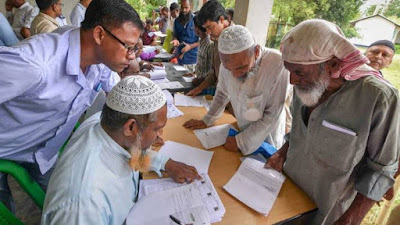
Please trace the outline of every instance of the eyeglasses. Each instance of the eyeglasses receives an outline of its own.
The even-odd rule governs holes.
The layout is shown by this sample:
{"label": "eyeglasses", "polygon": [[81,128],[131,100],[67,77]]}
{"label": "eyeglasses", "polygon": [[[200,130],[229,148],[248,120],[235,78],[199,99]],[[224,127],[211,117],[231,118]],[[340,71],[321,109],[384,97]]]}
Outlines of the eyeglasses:
{"label": "eyeglasses", "polygon": [[131,46],[125,43],[118,38],[114,35],[108,30],[104,27],[103,28],[106,32],[107,33],[116,40],[126,49],[127,49],[127,54],[130,55],[135,53],[139,50],[138,49],[136,45],[135,46]]}

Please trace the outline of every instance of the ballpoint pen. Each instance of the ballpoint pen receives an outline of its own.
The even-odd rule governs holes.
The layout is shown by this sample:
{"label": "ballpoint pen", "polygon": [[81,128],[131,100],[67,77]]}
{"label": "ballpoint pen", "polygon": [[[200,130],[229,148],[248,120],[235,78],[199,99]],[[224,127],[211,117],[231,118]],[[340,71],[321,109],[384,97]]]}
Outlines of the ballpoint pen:
{"label": "ballpoint pen", "polygon": [[172,215],[171,215],[169,216],[171,220],[173,220],[176,224],[183,225],[185,224],[183,223],[178,219]]}

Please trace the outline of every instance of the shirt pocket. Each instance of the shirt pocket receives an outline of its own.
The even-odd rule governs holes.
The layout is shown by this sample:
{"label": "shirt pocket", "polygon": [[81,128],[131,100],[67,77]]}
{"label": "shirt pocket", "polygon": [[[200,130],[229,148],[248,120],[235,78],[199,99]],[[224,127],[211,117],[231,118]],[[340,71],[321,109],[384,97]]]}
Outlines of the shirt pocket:
{"label": "shirt pocket", "polygon": [[264,106],[263,95],[261,94],[262,95],[257,95],[253,97],[250,97],[246,95],[243,97],[242,108],[243,117],[245,120],[254,122],[262,118],[263,116]]}
{"label": "shirt pocket", "polygon": [[323,167],[329,167],[333,168],[338,171],[343,172],[347,172],[351,170],[354,166],[354,159],[356,152],[357,133],[350,129],[324,120],[321,125],[318,133],[316,136],[313,155],[317,162],[319,164]]}

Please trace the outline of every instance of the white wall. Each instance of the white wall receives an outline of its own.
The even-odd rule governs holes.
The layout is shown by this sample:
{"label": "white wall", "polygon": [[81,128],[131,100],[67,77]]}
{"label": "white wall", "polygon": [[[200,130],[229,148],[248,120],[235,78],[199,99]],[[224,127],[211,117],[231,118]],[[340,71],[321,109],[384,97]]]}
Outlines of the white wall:
{"label": "white wall", "polygon": [[352,39],[350,40],[355,44],[367,46],[368,46],[375,41],[385,39],[393,41],[395,28],[395,25],[387,20],[382,18],[382,17],[377,16],[368,19],[362,20],[356,23],[355,27],[358,31],[358,32],[361,36],[360,38]]}
{"label": "white wall", "polygon": [[[80,0],[62,0],[62,2],[64,5],[63,9],[62,7],[63,15],[67,18],[68,24],[72,24],[70,23],[70,19],[69,17],[71,12],[73,8],[79,1]],[[6,11],[5,8],[5,1],[7,0],[0,0],[0,12],[2,12],[5,16]],[[32,6],[36,6],[36,4],[35,0],[27,0]]]}

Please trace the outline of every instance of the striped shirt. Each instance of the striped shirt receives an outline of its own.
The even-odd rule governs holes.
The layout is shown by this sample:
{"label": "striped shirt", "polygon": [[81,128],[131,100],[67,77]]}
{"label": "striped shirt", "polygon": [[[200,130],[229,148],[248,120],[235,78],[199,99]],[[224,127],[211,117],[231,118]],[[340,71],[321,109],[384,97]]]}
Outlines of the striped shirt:
{"label": "striped shirt", "polygon": [[214,43],[212,42],[208,36],[206,38],[201,40],[197,57],[197,62],[196,66],[195,73],[196,74],[198,79],[203,80],[204,80],[208,73],[213,67],[213,53],[214,55],[213,47]]}

